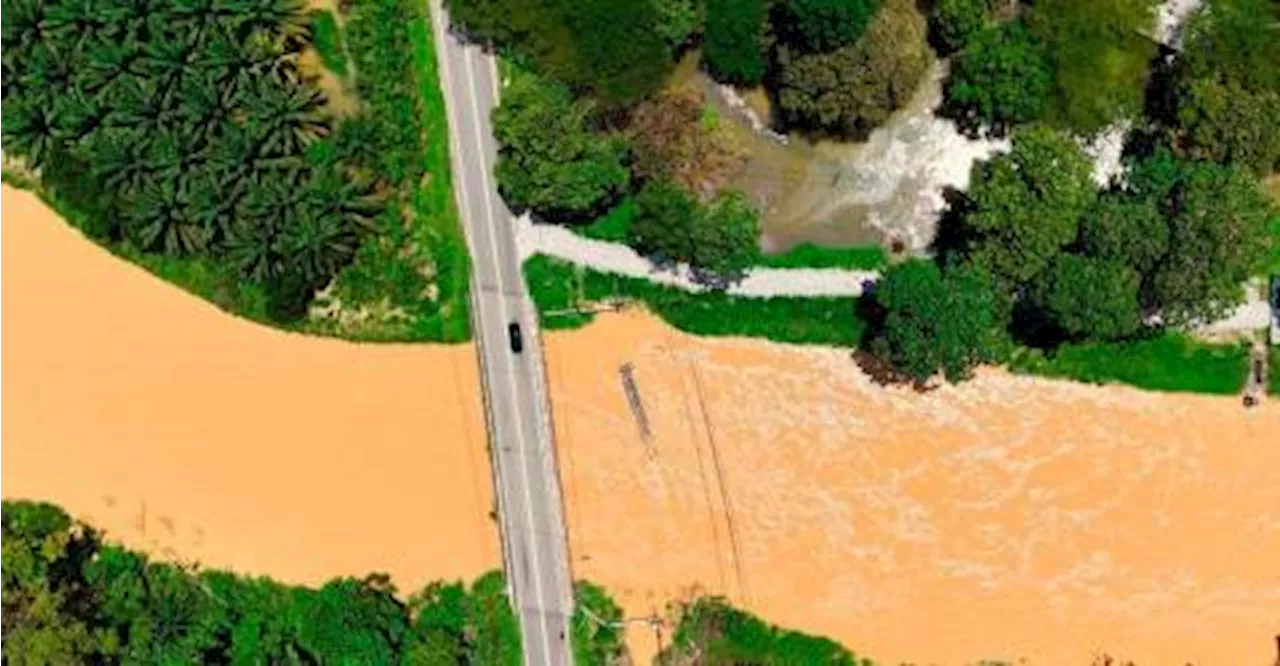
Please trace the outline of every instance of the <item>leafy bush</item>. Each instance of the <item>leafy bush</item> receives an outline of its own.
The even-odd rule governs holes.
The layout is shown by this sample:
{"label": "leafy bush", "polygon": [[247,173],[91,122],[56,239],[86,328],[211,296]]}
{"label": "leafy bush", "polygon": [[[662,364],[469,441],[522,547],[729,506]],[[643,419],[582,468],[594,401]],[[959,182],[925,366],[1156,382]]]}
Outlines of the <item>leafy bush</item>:
{"label": "leafy bush", "polygon": [[689,264],[699,278],[712,285],[722,287],[740,279],[747,268],[753,265],[758,255],[757,241],[759,234],[758,215],[742,193],[735,191],[723,191],[707,206],[703,206],[684,190],[667,181],[656,181],[646,186],[636,197],[636,214],[630,229],[630,244],[640,252],[652,256],[661,264],[680,262]]}
{"label": "leafy bush", "polygon": [[622,611],[602,587],[586,581],[579,581],[574,584],[575,608],[571,624],[571,631],[575,664],[598,664],[604,666],[617,663],[625,653],[624,637],[619,625],[623,618]]}
{"label": "leafy bush", "polygon": [[1039,311],[1049,324],[1069,338],[1109,340],[1129,337],[1140,329],[1139,272],[1125,264],[1063,253],[1034,280],[1027,303]]}
{"label": "leafy bush", "polygon": [[1275,131],[1280,122],[1280,51],[1273,27],[1280,19],[1280,5],[1266,0],[1212,0],[1206,8],[1193,17],[1185,30],[1184,46],[1176,70],[1176,117],[1172,119],[1175,143],[1184,153],[1192,157],[1232,163],[1261,174],[1280,168],[1280,132]]}
{"label": "leafy bush", "polygon": [[734,664],[766,664],[786,666],[870,666],[870,660],[860,661],[845,647],[827,638],[814,636],[768,624],[754,616],[730,606],[725,600],[718,598],[700,598],[683,609],[671,647],[658,656],[658,664],[684,664],[694,654],[698,663],[710,666],[728,666]]}
{"label": "leafy bush", "polygon": [[911,381],[922,384],[941,371],[951,383],[965,379],[974,365],[995,360],[1001,355],[1003,344],[1000,334],[1008,318],[1008,307],[999,296],[988,273],[970,266],[940,270],[935,263],[921,260],[911,260],[892,267],[877,286],[874,298],[883,315],[872,338],[871,351]]}
{"label": "leafy bush", "polygon": [[1058,126],[1085,133],[1102,129],[1119,118],[1134,118],[1141,112],[1150,64],[1157,54],[1157,45],[1149,36],[1154,19],[1156,0],[1037,0],[1028,19],[1030,28],[1040,42],[1046,45],[1055,83],[1052,103],[1046,107],[1046,119]]}
{"label": "leafy bush", "polygon": [[1015,135],[1011,152],[974,166],[973,182],[968,193],[970,212],[964,219],[964,227],[970,235],[970,256],[1011,285],[1023,284],[1043,270],[1064,247],[1076,239],[1081,215],[1094,202],[1096,191],[1092,179],[1092,163],[1071,138],[1043,127],[1031,127]]}
{"label": "leafy bush", "polygon": [[[469,255],[453,199],[444,102],[438,83],[432,37],[424,6],[407,0],[354,0],[349,6],[345,23],[347,48],[353,60],[360,97],[373,103],[367,115],[344,121],[335,139],[340,149],[357,155],[360,168],[396,177],[393,195],[374,222],[376,231],[360,248],[353,263],[340,274],[333,293],[341,309],[336,320],[309,321],[307,330],[369,340],[423,340],[453,342],[469,339],[468,289],[469,285]],[[354,312],[362,309],[375,314],[345,324],[341,311]]]}
{"label": "leafy bush", "polygon": [[990,25],[974,32],[979,22],[976,2],[952,0],[941,5],[958,12],[949,27],[957,30],[956,35],[944,31],[940,39],[945,45],[966,42],[956,61],[946,92],[948,109],[972,128],[983,124],[1002,131],[1022,122],[1043,121],[1084,134],[1093,133],[1121,118],[1134,118],[1142,109],[1150,62],[1156,57],[1156,45],[1149,35],[1153,20],[1154,0],[1039,0],[1024,9],[1020,18],[1001,25]]}

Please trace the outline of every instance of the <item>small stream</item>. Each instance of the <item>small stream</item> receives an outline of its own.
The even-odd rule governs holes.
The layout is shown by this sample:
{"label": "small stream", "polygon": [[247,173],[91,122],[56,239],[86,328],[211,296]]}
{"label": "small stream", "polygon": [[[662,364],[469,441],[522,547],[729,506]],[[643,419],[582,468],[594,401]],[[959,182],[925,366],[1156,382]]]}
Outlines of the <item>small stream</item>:
{"label": "small stream", "polygon": [[[751,156],[732,184],[748,192],[764,211],[762,245],[766,251],[781,251],[802,241],[838,247],[873,242],[891,243],[911,252],[925,253],[934,238],[948,189],[966,190],[974,163],[1010,149],[1008,139],[970,138],[961,133],[953,121],[937,116],[946,74],[946,61],[936,62],[911,102],[861,143],[811,142],[800,134],[778,135],[735,95],[702,76],[704,91]],[[1095,160],[1095,179],[1102,185],[1120,173],[1120,150],[1129,126],[1120,124],[1080,143]],[[1161,41],[1176,48],[1180,27],[1197,9],[1201,0],[1168,0],[1155,11],[1155,32]]]}

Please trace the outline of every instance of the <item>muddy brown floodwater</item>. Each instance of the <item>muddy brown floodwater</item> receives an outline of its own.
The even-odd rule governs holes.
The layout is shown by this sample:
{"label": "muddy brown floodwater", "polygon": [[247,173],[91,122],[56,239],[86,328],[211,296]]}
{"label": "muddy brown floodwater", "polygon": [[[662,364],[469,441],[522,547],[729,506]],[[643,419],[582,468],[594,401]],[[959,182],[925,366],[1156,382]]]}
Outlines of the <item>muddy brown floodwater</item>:
{"label": "muddy brown floodwater", "polygon": [[[548,354],[574,571],[611,589],[631,617],[663,612],[666,601],[701,591],[725,595],[773,622],[833,637],[878,663],[973,664],[984,658],[1051,666],[1088,666],[1104,654],[1146,665],[1270,666],[1280,628],[1280,401],[1246,412],[1235,399],[1167,394],[1019,377],[988,370],[966,384],[925,394],[878,387],[842,351],[685,336],[642,314],[605,316],[587,329],[550,336]],[[629,362],[651,436],[646,442],[623,390],[619,367]],[[635,627],[628,639],[643,664],[656,647],[654,632]]]}
{"label": "muddy brown floodwater", "polygon": [[[882,663],[962,664],[993,658],[1051,666],[1086,666],[1105,652],[1141,665],[1268,666],[1280,628],[1280,401],[1245,412],[1235,399],[1163,394],[1009,376],[998,371],[927,394],[876,387],[842,351],[686,336],[641,313],[606,316],[583,330],[546,336],[574,572],[608,586],[633,617],[663,611],[668,601],[703,592],[723,594],[773,622],[833,637]],[[437,578],[471,577],[499,565],[474,355],[470,346],[358,345],[291,335],[238,320],[110,255],[83,238],[30,195],[4,187],[0,286],[5,344],[2,385],[3,495],[54,500],[127,544],[168,557],[313,585],[334,576],[387,571],[404,592]],[[628,362],[650,435],[646,440],[623,390],[619,367]],[[659,645],[652,631],[633,629],[628,639],[640,665]]]}
{"label": "muddy brown floodwater", "polygon": [[475,357],[471,346],[359,345],[287,334],[234,318],[102,250],[78,234],[29,193],[3,187],[1,304],[4,342],[2,386],[3,496],[51,500],[107,531],[108,537],[162,556],[313,585],[335,576],[387,571],[406,594],[432,579],[470,577],[500,566],[497,531],[487,515],[492,505]]}

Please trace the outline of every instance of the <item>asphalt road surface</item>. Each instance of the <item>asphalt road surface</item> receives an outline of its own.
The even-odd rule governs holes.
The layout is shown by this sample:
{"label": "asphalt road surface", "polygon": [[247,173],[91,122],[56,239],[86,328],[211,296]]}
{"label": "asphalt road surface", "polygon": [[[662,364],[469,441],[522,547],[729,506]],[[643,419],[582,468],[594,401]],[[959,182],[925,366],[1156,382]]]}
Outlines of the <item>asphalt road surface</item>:
{"label": "asphalt road surface", "polygon": [[[535,311],[524,286],[511,214],[497,192],[493,169],[497,151],[490,124],[490,113],[498,99],[498,76],[494,58],[450,33],[440,0],[430,0],[441,81],[448,112],[454,189],[472,257],[472,320],[481,366],[506,573],[522,632],[525,664],[559,666],[572,664],[569,625],[573,603],[561,504]],[[523,353],[514,354],[509,343],[508,325],[518,321],[523,332]]]}

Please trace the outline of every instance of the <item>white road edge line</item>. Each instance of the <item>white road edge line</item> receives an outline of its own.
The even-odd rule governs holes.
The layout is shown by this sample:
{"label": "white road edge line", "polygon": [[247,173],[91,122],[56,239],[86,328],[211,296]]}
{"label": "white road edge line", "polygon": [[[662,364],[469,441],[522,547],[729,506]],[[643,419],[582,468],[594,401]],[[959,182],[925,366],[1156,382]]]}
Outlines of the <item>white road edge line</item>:
{"label": "white road edge line", "polygon": [[[513,405],[517,407],[515,422],[517,440],[521,454],[521,469],[526,500],[526,514],[529,537],[532,544],[531,553],[536,600],[535,607],[540,605],[544,595],[538,558],[538,545],[537,532],[532,509],[533,504],[529,481],[528,460],[521,416],[518,412],[519,399],[513,373],[506,382],[511,394]],[[467,76],[470,101],[475,120],[473,126],[480,169],[485,214],[490,229],[489,240],[490,249],[498,267],[500,282],[502,267],[492,233],[496,230],[485,159],[483,139],[479,131],[480,116],[474,80],[474,75],[469,52],[463,48],[463,63]],[[539,607],[537,613],[543,633],[544,664],[552,665],[545,615]],[[498,297],[499,307],[504,322],[509,320],[504,296],[501,291]]]}

